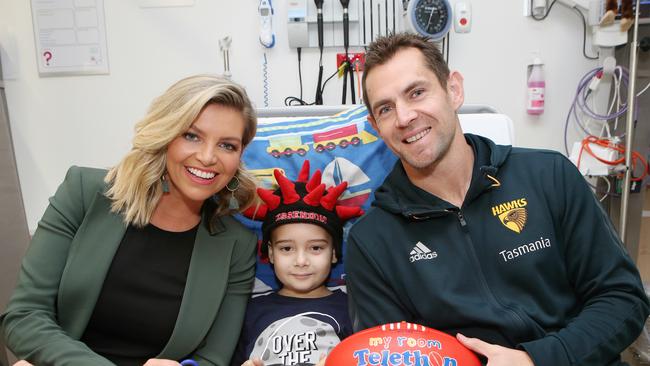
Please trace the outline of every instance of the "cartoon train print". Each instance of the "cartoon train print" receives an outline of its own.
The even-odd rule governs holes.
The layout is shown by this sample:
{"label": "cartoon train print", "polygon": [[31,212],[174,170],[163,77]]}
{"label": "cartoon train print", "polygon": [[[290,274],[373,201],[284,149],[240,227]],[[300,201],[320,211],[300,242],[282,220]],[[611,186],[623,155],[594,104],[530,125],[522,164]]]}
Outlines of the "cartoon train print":
{"label": "cartoon train print", "polygon": [[301,136],[297,135],[291,135],[287,136],[281,136],[269,138],[269,146],[266,151],[271,155],[276,158],[280,158],[282,156],[290,157],[291,155],[296,154],[303,156],[309,151],[309,147],[307,144],[303,144]]}
{"label": "cartoon train print", "polygon": [[[289,157],[296,154],[303,157],[310,149],[309,144],[312,144],[315,151],[319,153],[333,150],[338,147],[343,148],[350,146],[358,146],[362,143],[366,144],[371,143],[377,140],[375,136],[354,124],[322,132],[318,132],[307,135],[288,135],[269,138],[269,145],[265,151],[277,159],[283,156]],[[307,141],[310,137],[313,141]]]}

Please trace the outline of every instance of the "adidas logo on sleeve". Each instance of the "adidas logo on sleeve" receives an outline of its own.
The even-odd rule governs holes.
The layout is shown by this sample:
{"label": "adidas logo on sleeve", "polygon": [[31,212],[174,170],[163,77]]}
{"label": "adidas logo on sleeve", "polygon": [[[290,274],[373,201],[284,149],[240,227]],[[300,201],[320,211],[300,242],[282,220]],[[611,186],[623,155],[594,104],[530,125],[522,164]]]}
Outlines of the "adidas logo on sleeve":
{"label": "adidas logo on sleeve", "polygon": [[429,260],[433,259],[437,257],[437,253],[431,250],[421,242],[418,242],[410,252],[410,262],[412,263],[416,261],[425,260]]}

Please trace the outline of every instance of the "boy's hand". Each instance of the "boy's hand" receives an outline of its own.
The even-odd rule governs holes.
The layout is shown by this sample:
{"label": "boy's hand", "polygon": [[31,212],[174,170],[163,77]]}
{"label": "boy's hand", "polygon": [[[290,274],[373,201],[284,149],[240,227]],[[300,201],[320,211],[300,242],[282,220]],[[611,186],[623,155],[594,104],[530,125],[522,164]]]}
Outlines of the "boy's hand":
{"label": "boy's hand", "polygon": [[261,359],[257,358],[252,359],[248,360],[241,365],[243,366],[264,366],[264,364]]}
{"label": "boy's hand", "polygon": [[456,337],[463,345],[471,350],[484,356],[488,359],[487,366],[534,366],[533,361],[527,353],[523,351],[509,348],[485,342],[477,338],[468,338],[459,333]]}
{"label": "boy's hand", "polygon": [[321,353],[320,355],[320,359],[318,363],[314,366],[324,366],[327,356],[325,353]]}
{"label": "boy's hand", "polygon": [[24,360],[19,360],[19,361],[13,364],[13,366],[34,366],[34,365]]}

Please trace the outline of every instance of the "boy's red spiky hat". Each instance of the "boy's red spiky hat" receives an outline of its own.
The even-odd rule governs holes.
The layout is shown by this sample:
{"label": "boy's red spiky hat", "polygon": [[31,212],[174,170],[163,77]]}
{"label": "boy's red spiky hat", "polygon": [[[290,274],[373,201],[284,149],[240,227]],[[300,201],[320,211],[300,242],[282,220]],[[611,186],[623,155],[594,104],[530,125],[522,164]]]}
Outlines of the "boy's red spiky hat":
{"label": "boy's red spiky hat", "polygon": [[342,247],[343,225],[349,219],[363,215],[363,210],[358,206],[346,206],[338,205],[339,196],[347,189],[347,181],[326,190],[325,184],[321,183],[321,171],[317,169],[309,179],[310,167],[309,161],[305,159],[297,180],[293,182],[286,177],[276,168],[273,173],[279,186],[275,191],[258,187],[257,192],[264,204],[252,206],[242,213],[252,220],[262,221],[263,244],[261,249],[264,257],[268,257],[268,246],[271,231],[278,226],[291,223],[307,223],[319,225],[329,232],[332,237],[337,257],[340,261],[342,254]]}

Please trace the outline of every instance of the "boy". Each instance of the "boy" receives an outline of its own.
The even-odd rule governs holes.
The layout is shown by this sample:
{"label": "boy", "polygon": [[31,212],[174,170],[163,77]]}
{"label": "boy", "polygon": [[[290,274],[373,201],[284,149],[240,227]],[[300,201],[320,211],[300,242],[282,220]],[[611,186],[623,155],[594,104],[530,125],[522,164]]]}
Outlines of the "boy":
{"label": "boy", "polygon": [[273,172],[280,187],[275,192],[258,188],[258,194],[266,204],[248,209],[244,214],[253,220],[263,220],[262,231],[263,236],[262,255],[267,256],[282,287],[277,292],[251,299],[248,306],[240,340],[231,364],[235,366],[286,365],[315,365],[341,340],[353,332],[347,310],[347,295],[340,290],[330,291],[325,285],[330,273],[331,266],[341,260],[342,251],[343,223],[350,218],[360,216],[363,212],[360,207],[338,206],[337,199],[347,187],[346,181],[326,192],[325,185],[320,183],[321,173],[317,170],[309,181],[309,162],[305,161],[296,182],[290,181],[277,170]]}

